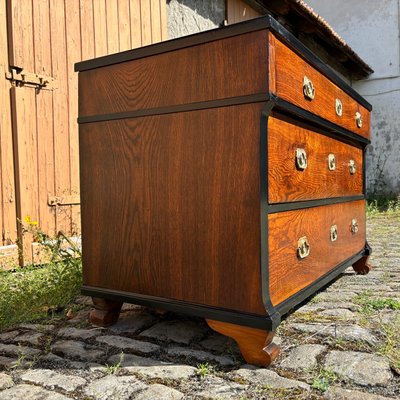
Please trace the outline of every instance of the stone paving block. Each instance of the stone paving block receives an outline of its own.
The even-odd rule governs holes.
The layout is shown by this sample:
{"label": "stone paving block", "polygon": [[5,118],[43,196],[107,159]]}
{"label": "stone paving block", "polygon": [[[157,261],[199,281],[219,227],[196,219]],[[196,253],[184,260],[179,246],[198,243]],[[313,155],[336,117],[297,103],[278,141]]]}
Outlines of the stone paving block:
{"label": "stone paving block", "polygon": [[49,332],[54,330],[56,326],[52,325],[42,324],[31,324],[25,323],[19,325],[19,328],[37,331],[41,333]]}
{"label": "stone paving block", "polygon": [[200,322],[186,321],[165,321],[159,323],[144,331],[139,335],[142,336],[152,338],[159,340],[166,341],[171,341],[182,344],[188,344],[194,340],[202,338],[207,331],[208,331],[208,327],[204,324]]}
{"label": "stone paving block", "polygon": [[334,317],[338,319],[345,320],[353,320],[353,321],[357,319],[357,315],[353,312],[348,309],[344,308],[339,308],[337,309],[330,309],[322,311],[319,314],[322,316]]}
{"label": "stone paving block", "polygon": [[0,366],[5,367],[10,367],[14,365],[17,361],[17,360],[18,359],[9,357],[1,356],[0,357]]}
{"label": "stone paving block", "polygon": [[37,333],[28,332],[30,333],[25,333],[18,336],[13,339],[14,344],[15,343],[28,343],[32,345],[36,346],[40,344],[45,335],[41,333]]}
{"label": "stone paving block", "polygon": [[304,370],[314,368],[317,364],[317,357],[321,354],[326,350],[326,346],[314,344],[304,344],[306,345],[301,345],[292,349],[287,357],[281,362],[280,366],[285,369],[290,370]]}
{"label": "stone paving block", "polygon": [[21,376],[21,380],[28,383],[31,383],[43,386],[48,389],[62,389],[68,392],[71,392],[77,389],[77,388],[86,384],[86,380],[80,377],[72,375],[68,375],[56,372],[52,370],[46,369],[36,369],[28,371]]}
{"label": "stone paving block", "polygon": [[104,356],[104,351],[100,350],[93,349],[89,349],[85,348],[85,344],[83,342],[68,340],[59,340],[51,346],[51,350],[55,353],[63,356],[67,358],[77,359],[85,361],[96,361],[100,358]]}
{"label": "stone paving block", "polygon": [[157,366],[161,364],[160,361],[145,357],[138,356],[133,354],[120,353],[112,356],[108,359],[108,365],[116,365],[120,364],[122,368],[126,368],[129,372],[133,368],[147,366]]}
{"label": "stone paving block", "polygon": [[148,400],[152,399],[157,400],[179,400],[183,398],[184,394],[175,389],[167,387],[168,386],[158,384],[151,385],[145,390],[138,395],[139,396],[134,397],[134,400]]}
{"label": "stone paving block", "polygon": [[303,382],[282,377],[275,372],[271,370],[263,368],[259,368],[249,365],[244,365],[238,371],[234,371],[233,375],[241,378],[253,384],[267,386],[273,389],[281,389],[298,388],[308,390],[310,389],[309,385]]}
{"label": "stone paving block", "polygon": [[208,361],[215,362],[223,366],[231,366],[237,363],[231,358],[227,356],[219,355],[215,355],[211,353],[199,350],[175,346],[168,349],[167,353],[172,356],[191,358],[199,361],[203,361],[207,362]]}
{"label": "stone paving block", "polygon": [[324,397],[327,400],[393,400],[393,399],[370,393],[347,389],[343,389],[338,387],[334,387],[329,389],[326,393]]}
{"label": "stone paving block", "polygon": [[200,345],[207,350],[215,351],[221,353],[225,353],[228,349],[234,351],[235,353],[240,354],[240,350],[238,346],[234,340],[229,337],[217,333],[213,333],[205,339],[199,342]]}
{"label": "stone paving block", "polygon": [[147,386],[136,378],[132,376],[118,376],[110,375],[92,382],[84,389],[84,393],[88,396],[93,396],[97,400],[128,400],[136,393],[145,389]]}
{"label": "stone paving block", "polygon": [[245,392],[249,385],[245,385],[222,379],[222,378],[212,376],[205,379],[205,381],[202,386],[204,387],[195,393],[196,397],[195,398],[201,397],[207,399],[230,400],[233,398],[237,398],[241,395],[245,395]]}
{"label": "stone paving block", "polygon": [[187,379],[192,376],[196,374],[197,369],[191,366],[183,365],[172,365],[164,364],[160,363],[160,365],[154,366],[142,366],[130,367],[130,372],[137,373],[146,377],[147,378],[152,378],[167,379],[176,380]]}
{"label": "stone paving block", "polygon": [[4,344],[0,343],[0,354],[3,354],[7,356],[14,356],[18,357],[24,355],[22,356],[31,357],[40,354],[40,350],[25,346],[20,346],[12,344]]}
{"label": "stone paving block", "polygon": [[0,390],[8,389],[14,385],[13,380],[10,376],[5,373],[0,373]]}
{"label": "stone paving block", "polygon": [[133,339],[121,336],[111,335],[102,336],[95,338],[98,342],[107,344],[107,345],[119,348],[124,350],[124,351],[128,350],[137,351],[146,354],[154,353],[160,349],[160,346],[155,344]]}
{"label": "stone paving block", "polygon": [[146,314],[141,312],[126,312],[121,314],[116,324],[113,325],[108,329],[114,333],[128,333],[135,334],[144,328],[156,322],[158,318],[150,314]]}
{"label": "stone paving block", "polygon": [[331,351],[327,356],[325,360],[325,368],[334,372],[339,376],[345,379],[348,379],[360,385],[365,386],[373,385],[382,386],[388,384],[393,377],[388,361],[383,357],[378,355],[360,352],[346,351]]}
{"label": "stone paving block", "polygon": [[5,332],[1,334],[0,335],[0,342],[7,342],[13,339],[21,333],[17,330],[15,330],[13,331]]}
{"label": "stone paving block", "polygon": [[58,336],[60,336],[72,339],[78,339],[85,340],[99,335],[103,333],[105,329],[101,328],[81,329],[80,329],[73,327],[63,327],[65,328],[61,328],[58,332]]}
{"label": "stone paving block", "polygon": [[357,325],[352,325],[332,324],[326,323],[322,324],[300,323],[290,323],[288,326],[301,333],[313,334],[313,335],[321,337],[330,337],[335,339],[340,338],[350,341],[361,341],[373,346],[377,345],[379,342],[377,338],[368,330],[364,328]]}
{"label": "stone paving block", "polygon": [[0,393],[0,400],[70,400],[71,398],[55,392],[47,390],[43,388],[36,386],[24,384],[14,386],[1,392]]}

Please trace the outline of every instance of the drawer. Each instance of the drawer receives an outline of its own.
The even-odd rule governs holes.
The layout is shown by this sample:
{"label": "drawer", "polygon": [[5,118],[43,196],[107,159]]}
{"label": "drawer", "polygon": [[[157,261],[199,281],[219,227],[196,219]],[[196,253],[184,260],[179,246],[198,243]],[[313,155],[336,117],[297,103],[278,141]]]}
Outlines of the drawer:
{"label": "drawer", "polygon": [[[269,279],[271,300],[273,305],[278,304],[314,282],[342,262],[348,259],[363,249],[365,242],[365,200],[355,201],[311,208],[272,214],[268,216],[269,248]],[[307,239],[309,255],[306,255],[307,246],[299,242],[305,240],[301,238]],[[336,226],[337,238],[332,237],[331,228],[334,232]],[[352,229],[352,223],[357,221],[357,227]]]}
{"label": "drawer", "polygon": [[[274,92],[277,96],[308,111],[366,138],[370,137],[370,115],[369,111],[337,86],[325,76],[314,68],[306,61],[276,38],[271,32],[270,35],[270,59],[269,63],[270,73],[270,91]],[[308,98],[304,93],[304,88],[305,80],[308,87],[313,87],[313,98]]]}
{"label": "drawer", "polygon": [[269,203],[278,203],[325,198],[360,195],[363,193],[363,149],[341,142],[309,129],[288,117],[275,114],[268,120],[268,195]]}

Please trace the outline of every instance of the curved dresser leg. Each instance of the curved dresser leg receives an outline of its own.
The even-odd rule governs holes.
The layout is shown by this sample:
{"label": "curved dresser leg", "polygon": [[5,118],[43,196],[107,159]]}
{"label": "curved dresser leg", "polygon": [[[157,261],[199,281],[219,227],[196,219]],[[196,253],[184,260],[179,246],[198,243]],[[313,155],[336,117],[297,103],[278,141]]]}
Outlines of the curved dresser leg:
{"label": "curved dresser leg", "polygon": [[207,319],[206,321],[210,327],[212,329],[226,336],[233,338],[237,343],[241,351],[243,358],[250,364],[267,367],[276,359],[279,354],[280,350],[279,346],[273,343],[274,332],[223,322]]}
{"label": "curved dresser leg", "polygon": [[112,301],[107,299],[101,298],[92,297],[93,304],[95,309],[91,311],[89,318],[91,323],[95,325],[103,327],[107,327],[116,323],[119,317],[120,312],[123,302]]}
{"label": "curved dresser leg", "polygon": [[353,264],[353,268],[356,273],[361,275],[365,275],[369,273],[372,268],[371,264],[368,263],[369,256],[363,256],[362,258]]}

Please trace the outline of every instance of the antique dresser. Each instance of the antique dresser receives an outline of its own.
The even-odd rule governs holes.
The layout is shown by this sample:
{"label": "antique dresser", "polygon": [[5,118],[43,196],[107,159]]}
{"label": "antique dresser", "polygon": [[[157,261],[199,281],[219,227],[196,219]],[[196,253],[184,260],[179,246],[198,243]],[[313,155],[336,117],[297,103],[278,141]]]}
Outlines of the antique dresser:
{"label": "antique dresser", "polygon": [[93,297],[95,308],[91,315],[92,323],[108,325],[116,321],[123,301],[204,317],[211,328],[235,339],[248,363],[267,365],[277,356],[279,350],[272,340],[281,317],[352,265],[358,273],[367,273],[370,249],[366,241],[365,195],[365,149],[369,142],[371,106],[307,48],[270,16],[76,64],[79,75],[79,126],[84,283],[83,293]]}

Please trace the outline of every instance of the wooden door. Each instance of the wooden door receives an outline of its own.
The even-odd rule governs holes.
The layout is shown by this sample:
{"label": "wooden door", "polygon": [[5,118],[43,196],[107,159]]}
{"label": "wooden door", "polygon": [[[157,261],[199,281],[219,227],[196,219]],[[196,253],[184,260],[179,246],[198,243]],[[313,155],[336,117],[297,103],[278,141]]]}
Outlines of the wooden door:
{"label": "wooden door", "polygon": [[[7,30],[0,24],[1,67],[8,73],[8,81],[2,81],[2,100],[11,104],[11,118],[1,120],[1,153],[1,161],[11,159],[11,165],[2,168],[15,184],[15,201],[7,212],[4,197],[8,189],[6,181],[2,175],[2,208],[0,223],[4,226],[4,215],[13,220],[17,219],[26,225],[30,223],[51,235],[61,231],[68,235],[78,235],[80,230],[79,183],[77,110],[77,74],[73,71],[75,62],[137,47],[166,39],[166,3],[162,0],[8,0],[0,8],[0,22],[7,20]],[[39,248],[30,234],[23,234],[23,226],[19,223],[13,227],[17,229],[22,251],[20,263],[40,262]],[[3,147],[3,137],[6,133],[7,139]],[[9,240],[15,244],[15,234]],[[8,45],[8,62],[5,61]]]}

